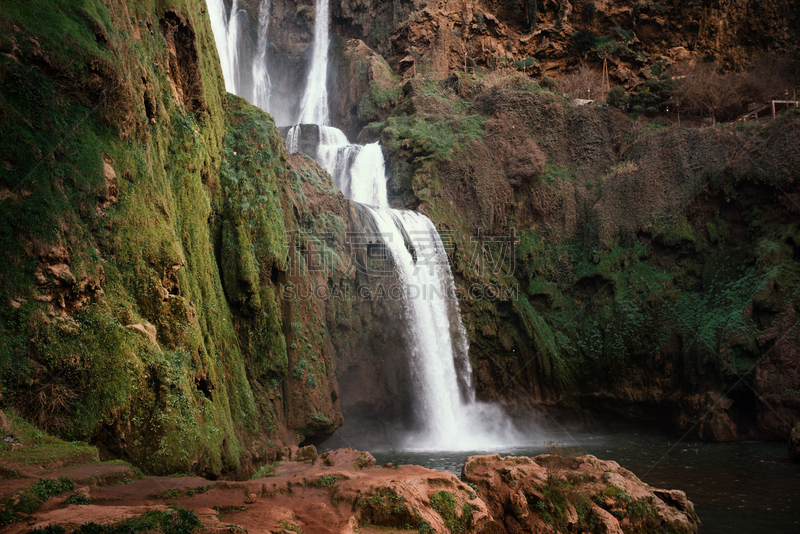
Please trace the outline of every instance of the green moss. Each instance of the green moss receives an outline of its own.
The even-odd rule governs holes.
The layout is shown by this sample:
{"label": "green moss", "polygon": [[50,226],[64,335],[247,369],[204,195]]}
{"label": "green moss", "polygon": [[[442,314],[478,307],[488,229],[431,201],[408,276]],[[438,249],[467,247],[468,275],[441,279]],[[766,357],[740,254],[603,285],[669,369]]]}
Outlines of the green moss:
{"label": "green moss", "polygon": [[468,532],[471,525],[473,508],[470,504],[465,502],[459,507],[458,502],[453,494],[446,490],[442,490],[433,494],[430,499],[430,504],[442,518],[446,526],[453,534]]}
{"label": "green moss", "polygon": [[571,374],[562,357],[557,336],[550,326],[530,304],[527,298],[523,295],[519,295],[519,298],[512,303],[514,309],[520,318],[525,334],[533,342],[536,349],[536,362],[540,372],[551,381],[563,387],[567,386],[572,380]]}
{"label": "green moss", "polygon": [[[137,421],[124,452],[153,471],[185,471],[201,456],[208,471],[236,470],[242,451],[241,440],[271,418],[268,410],[259,418],[246,371],[251,364],[256,381],[264,372],[285,372],[287,366],[277,299],[265,273],[284,260],[281,186],[276,174],[282,172],[280,138],[270,119],[245,104],[230,103],[227,127],[210,26],[194,2],[131,3],[124,17],[93,0],[79,4],[48,0],[29,10],[11,8],[3,13],[18,25],[10,38],[20,45],[18,55],[0,57],[0,115],[4,132],[0,187],[20,193],[2,199],[0,242],[12,259],[0,266],[1,292],[22,305],[0,311],[4,336],[0,348],[0,372],[9,400],[31,408],[24,415],[71,439],[88,439],[104,424],[111,428],[120,420]],[[159,29],[159,17],[174,8],[194,33],[200,79],[194,112],[176,104],[166,72],[166,42]],[[69,250],[66,262],[72,275],[39,288],[33,274],[47,250]],[[222,283],[240,293],[239,303],[261,312],[237,334]],[[57,319],[33,297],[53,291],[62,283],[68,284],[65,294],[70,320]],[[232,277],[221,277],[215,252],[224,225],[229,248],[237,253]],[[49,411],[36,408],[24,397],[49,375],[62,378],[42,396]],[[148,322],[156,328],[156,345],[127,327]],[[32,363],[25,353],[32,339],[42,347],[42,363]],[[85,283],[91,277],[101,282],[103,298]],[[107,187],[113,187],[116,201],[98,202],[108,195]],[[22,246],[22,235],[31,238],[35,247]],[[41,46],[41,63],[29,61]],[[115,178],[105,178],[103,169],[114,168]],[[22,380],[32,381],[34,388],[21,388]]]}
{"label": "green moss", "polygon": [[0,503],[0,526],[6,526],[19,521],[24,517],[33,513],[41,507],[43,503],[52,497],[74,490],[74,484],[72,480],[66,477],[61,477],[58,479],[41,479],[32,486],[21,493],[17,494],[15,499],[6,499]]}
{"label": "green moss", "polygon": [[277,476],[274,473],[275,468],[280,464],[280,461],[275,461],[270,464],[260,467],[251,477],[252,480],[257,480],[255,479]]}
{"label": "green moss", "polygon": [[[155,532],[165,534],[190,534],[202,528],[202,523],[192,511],[175,506],[171,511],[154,511],[110,525],[100,525],[92,522],[86,523],[71,532],[77,534],[136,534],[142,532]],[[66,531],[61,527],[56,525],[51,525],[42,529],[37,529],[30,531],[45,534],[62,534]]]}
{"label": "green moss", "polygon": [[320,489],[329,488],[333,486],[338,480],[342,479],[342,477],[338,475],[326,475],[319,478],[315,484],[314,488]]}
{"label": "green moss", "polygon": [[57,465],[64,466],[86,463],[98,462],[98,453],[96,448],[85,443],[76,441],[68,442],[43,432],[20,417],[15,409],[6,409],[5,413],[11,424],[15,437],[23,446],[22,450],[11,452],[9,443],[0,443],[0,463],[7,464],[14,462],[23,463],[27,465],[38,465],[50,468]]}
{"label": "green moss", "polygon": [[572,182],[574,179],[574,173],[567,167],[563,165],[557,165],[549,161],[545,163],[545,168],[542,177],[543,181],[549,184],[559,180],[563,181]]}
{"label": "green moss", "polygon": [[668,246],[675,246],[685,242],[694,244],[696,241],[696,236],[692,228],[684,216],[680,216],[672,219],[661,217],[654,222],[652,227],[653,237],[659,239]]}
{"label": "green moss", "polygon": [[421,162],[431,158],[446,158],[452,156],[455,150],[462,147],[467,140],[474,139],[482,139],[484,117],[477,115],[471,115],[466,117],[435,122],[430,122],[414,117],[404,115],[399,117],[391,117],[384,123],[383,134],[387,147],[390,151],[402,149],[407,150],[412,154],[417,162]]}
{"label": "green moss", "polygon": [[195,495],[207,492],[214,488],[213,484],[210,485],[198,486],[185,489],[175,489],[167,490],[148,496],[148,498],[160,500],[175,499],[182,499],[191,497]]}

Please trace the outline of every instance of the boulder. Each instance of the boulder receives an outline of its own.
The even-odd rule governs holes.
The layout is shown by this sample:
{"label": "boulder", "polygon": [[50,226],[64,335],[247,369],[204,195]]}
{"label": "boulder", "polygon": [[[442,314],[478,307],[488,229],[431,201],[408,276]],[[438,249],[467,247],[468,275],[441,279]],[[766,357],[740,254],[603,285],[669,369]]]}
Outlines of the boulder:
{"label": "boulder", "polygon": [[800,423],[798,423],[793,427],[789,441],[789,454],[791,459],[795,462],[800,463]]}
{"label": "boulder", "polygon": [[[632,473],[615,462],[601,460],[591,455],[577,456],[558,454],[533,457],[501,457],[497,454],[469,457],[462,468],[462,480],[476,487],[494,519],[506,522],[506,531],[550,532],[548,525],[554,526],[557,532],[576,532],[587,531],[622,534],[624,524],[626,531],[650,531],[663,524],[671,531],[697,532],[699,521],[692,504],[682,491],[657,489],[642,482]],[[642,509],[649,510],[648,514],[641,514]]]}

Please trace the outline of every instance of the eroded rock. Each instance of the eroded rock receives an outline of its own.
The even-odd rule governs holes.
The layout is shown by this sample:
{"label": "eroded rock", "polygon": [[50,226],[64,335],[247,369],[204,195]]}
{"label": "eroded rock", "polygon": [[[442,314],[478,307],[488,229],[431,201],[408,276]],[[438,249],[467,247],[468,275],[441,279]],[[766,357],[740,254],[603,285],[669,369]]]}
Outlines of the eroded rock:
{"label": "eroded rock", "polygon": [[[506,517],[506,531],[550,532],[551,524],[557,532],[588,531],[594,523],[597,532],[622,534],[624,524],[627,531],[643,531],[665,525],[672,530],[683,532],[696,532],[699,521],[692,504],[682,491],[652,488],[615,462],[601,460],[593,456],[540,455],[534,458],[518,457],[502,457],[496,455],[472,456],[467,459],[462,470],[462,479],[476,486],[481,497],[488,505],[490,513],[497,522]],[[513,521],[509,523],[508,514],[513,515]]]}

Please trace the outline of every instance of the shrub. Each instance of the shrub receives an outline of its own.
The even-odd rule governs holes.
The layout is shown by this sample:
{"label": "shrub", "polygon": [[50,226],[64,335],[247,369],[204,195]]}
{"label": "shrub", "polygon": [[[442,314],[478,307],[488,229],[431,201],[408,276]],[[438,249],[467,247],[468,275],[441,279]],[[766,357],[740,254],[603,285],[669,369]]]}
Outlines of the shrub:
{"label": "shrub", "polygon": [[572,34],[572,39],[577,52],[582,55],[584,55],[591,50],[594,49],[597,41],[597,36],[590,30],[586,29],[582,29]]}
{"label": "shrub", "polygon": [[558,85],[560,92],[570,98],[579,98],[584,99],[588,97],[592,99],[599,100],[603,97],[603,90],[602,75],[598,72],[582,65],[577,71],[565,76],[559,80]]}
{"label": "shrub", "polygon": [[618,85],[611,88],[608,93],[606,98],[606,102],[608,105],[616,107],[620,109],[625,109],[628,99],[625,89],[621,86]]}
{"label": "shrub", "polygon": [[85,495],[81,493],[76,494],[71,496],[65,500],[65,504],[84,505],[88,505],[92,503],[91,499]]}
{"label": "shrub", "polygon": [[544,76],[538,83],[541,88],[548,90],[555,91],[558,87],[558,81],[554,78],[548,76]]}
{"label": "shrub", "polygon": [[673,96],[676,86],[676,82],[666,75],[658,79],[650,79],[643,85],[638,88],[637,92],[629,97],[629,103],[633,112],[657,113],[665,109],[673,100]]}
{"label": "shrub", "polygon": [[473,508],[469,503],[464,503],[461,507],[461,513],[459,518],[457,515],[457,501],[454,495],[446,490],[436,492],[432,495],[430,501],[432,506],[442,518],[446,525],[453,534],[467,532],[469,525],[471,521]]}

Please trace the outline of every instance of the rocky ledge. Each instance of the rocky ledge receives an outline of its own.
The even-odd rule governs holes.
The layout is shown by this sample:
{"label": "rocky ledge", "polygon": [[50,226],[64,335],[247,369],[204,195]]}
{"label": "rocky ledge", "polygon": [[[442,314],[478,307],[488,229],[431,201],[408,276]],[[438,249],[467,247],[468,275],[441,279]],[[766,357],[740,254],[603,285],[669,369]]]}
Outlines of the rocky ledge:
{"label": "rocky ledge", "polygon": [[13,533],[62,524],[68,532],[88,522],[107,525],[147,514],[185,518],[191,510],[196,528],[207,532],[294,533],[356,533],[407,531],[449,533],[585,532],[628,533],[663,531],[686,533],[697,532],[698,519],[691,503],[682,491],[654,489],[614,462],[601,460],[589,455],[550,454],[533,457],[472,456],[465,461],[461,480],[453,474],[411,465],[379,467],[369,453],[345,448],[318,455],[313,447],[284,449],[284,459],[261,470],[261,478],[244,481],[211,481],[197,477],[165,477],[105,476],[102,470],[120,471],[121,466],[96,463],[41,472],[20,466],[14,478],[0,480],[1,514],[10,514],[47,480],[68,490],[44,499],[38,509],[16,514],[15,521],[4,525]]}

